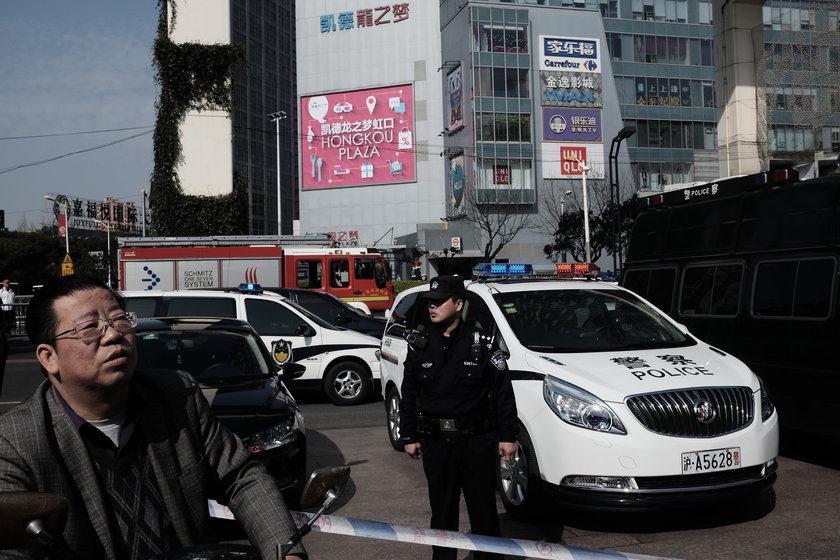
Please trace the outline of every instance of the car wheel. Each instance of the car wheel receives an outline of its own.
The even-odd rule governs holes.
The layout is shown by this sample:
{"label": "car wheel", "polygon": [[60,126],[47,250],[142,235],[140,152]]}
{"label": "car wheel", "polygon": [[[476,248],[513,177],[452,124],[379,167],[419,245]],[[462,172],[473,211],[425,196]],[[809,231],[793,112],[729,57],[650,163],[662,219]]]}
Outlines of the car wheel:
{"label": "car wheel", "polygon": [[404,451],[404,445],[401,441],[399,428],[400,416],[400,396],[396,387],[391,387],[388,391],[385,399],[386,419],[389,440],[393,448],[398,451]]}
{"label": "car wheel", "polygon": [[372,387],[372,382],[369,374],[363,366],[351,361],[344,361],[336,364],[326,373],[324,380],[324,388],[326,395],[335,405],[355,405],[364,402],[369,398]]}
{"label": "car wheel", "polygon": [[517,448],[513,460],[509,462],[500,459],[497,471],[497,481],[503,504],[507,512],[516,518],[527,519],[537,513],[541,500],[541,480],[532,442],[524,428],[520,426],[517,438]]}

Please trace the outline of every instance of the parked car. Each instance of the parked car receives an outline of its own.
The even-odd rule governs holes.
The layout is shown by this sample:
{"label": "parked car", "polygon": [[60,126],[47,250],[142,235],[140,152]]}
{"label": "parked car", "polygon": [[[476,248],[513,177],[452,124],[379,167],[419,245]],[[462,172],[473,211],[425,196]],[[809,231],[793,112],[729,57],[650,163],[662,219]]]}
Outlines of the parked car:
{"label": "parked car", "polygon": [[290,288],[271,287],[262,289],[267,292],[276,293],[289,299],[320,318],[335,326],[344,328],[381,339],[385,329],[386,321],[383,317],[375,317],[356,306],[328,293],[313,290]]}
{"label": "parked car", "polygon": [[247,289],[217,290],[123,291],[128,310],[137,313],[138,317],[229,317],[247,321],[258,333],[272,354],[283,357],[284,361],[298,362],[306,366],[306,371],[302,376],[289,382],[291,388],[316,388],[322,390],[330,400],[339,405],[352,405],[367,401],[375,392],[375,384],[379,378],[379,340],[353,331],[338,328],[319,318],[283,296]]}
{"label": "parked car", "polygon": [[[478,266],[475,281],[467,281],[463,319],[496,338],[507,359],[518,410],[518,439],[515,461],[499,463],[498,482],[504,506],[512,515],[530,514],[545,495],[578,507],[614,509],[667,507],[758,494],[771,490],[776,478],[779,430],[778,416],[759,378],[738,359],[697,339],[679,324],[630,291],[610,283],[584,279],[534,279],[528,264]],[[420,295],[430,287],[424,285],[399,293],[382,341],[382,386],[389,439],[395,449],[403,449],[399,436],[400,390],[408,344],[405,337],[419,324],[428,324],[428,308]]]}
{"label": "parked car", "polygon": [[210,404],[211,410],[225,426],[240,437],[249,451],[265,465],[282,490],[294,498],[299,494],[306,480],[306,442],[304,418],[294,399],[285,386],[284,381],[302,373],[303,366],[287,363],[282,369],[278,368],[256,331],[244,321],[234,319],[180,318],[141,319],[135,328],[138,351],[138,368],[145,370],[179,370],[187,372],[197,381]]}

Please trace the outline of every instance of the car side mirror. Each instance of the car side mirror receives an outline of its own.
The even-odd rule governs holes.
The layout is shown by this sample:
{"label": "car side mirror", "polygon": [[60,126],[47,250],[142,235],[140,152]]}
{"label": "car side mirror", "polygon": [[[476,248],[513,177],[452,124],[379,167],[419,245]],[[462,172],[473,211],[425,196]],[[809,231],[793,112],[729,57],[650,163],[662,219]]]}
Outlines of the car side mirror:
{"label": "car side mirror", "polygon": [[296,379],[300,377],[305,373],[306,367],[301,364],[293,362],[288,362],[278,367],[280,368],[280,375],[283,380],[289,380]]}
{"label": "car side mirror", "polygon": [[317,333],[312,327],[304,323],[298,325],[295,331],[295,336],[309,337],[313,336]]}

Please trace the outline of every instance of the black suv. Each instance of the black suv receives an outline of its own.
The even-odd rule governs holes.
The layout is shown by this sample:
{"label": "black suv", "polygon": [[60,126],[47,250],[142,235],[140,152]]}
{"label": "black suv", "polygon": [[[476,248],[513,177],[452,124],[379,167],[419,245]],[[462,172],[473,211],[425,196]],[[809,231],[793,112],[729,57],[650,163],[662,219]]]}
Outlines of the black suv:
{"label": "black suv", "polygon": [[296,303],[311,313],[333,325],[352,330],[377,338],[381,339],[387,322],[384,318],[369,316],[359,309],[329,293],[312,290],[274,287],[275,288],[263,287],[264,292],[272,292],[285,297]]}
{"label": "black suv", "polygon": [[265,464],[268,470],[288,497],[296,499],[306,481],[306,441],[303,415],[282,380],[301,375],[305,368],[298,364],[288,364],[279,369],[259,336],[247,322],[233,319],[183,318],[140,319],[135,329],[138,351],[138,368],[144,370],[179,370],[187,372],[198,382],[220,422],[241,438],[250,452]]}

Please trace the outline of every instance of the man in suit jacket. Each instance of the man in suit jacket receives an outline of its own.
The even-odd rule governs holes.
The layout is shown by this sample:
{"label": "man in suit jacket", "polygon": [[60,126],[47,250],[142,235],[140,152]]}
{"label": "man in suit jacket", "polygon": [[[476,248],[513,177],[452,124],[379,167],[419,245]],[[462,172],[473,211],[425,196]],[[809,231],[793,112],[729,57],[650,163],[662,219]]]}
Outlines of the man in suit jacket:
{"label": "man in suit jacket", "polygon": [[[126,313],[124,300],[99,280],[74,275],[62,277],[43,287],[29,303],[26,329],[47,378],[27,401],[0,417],[0,491],[32,491],[58,493],[70,500],[70,510],[64,537],[79,559],[140,559],[182,547],[215,542],[206,500],[212,497],[229,506],[265,560],[275,560],[277,545],[287,541],[295,527],[276,485],[260,463],[252,459],[238,438],[226,429],[209,412],[209,406],[197,385],[187,375],[134,372],[137,361],[133,316]],[[31,552],[16,551],[0,553],[1,558],[31,558]],[[305,558],[305,552],[298,546],[288,558]]]}

